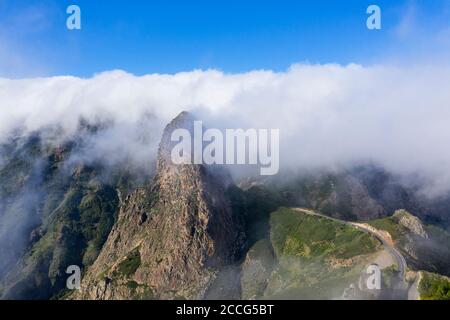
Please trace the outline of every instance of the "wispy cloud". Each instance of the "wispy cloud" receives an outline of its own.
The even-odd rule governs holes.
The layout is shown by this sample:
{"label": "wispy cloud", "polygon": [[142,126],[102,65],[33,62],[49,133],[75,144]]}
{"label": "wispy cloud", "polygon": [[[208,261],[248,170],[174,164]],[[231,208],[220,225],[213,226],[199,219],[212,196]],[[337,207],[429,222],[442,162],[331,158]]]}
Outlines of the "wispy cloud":
{"label": "wispy cloud", "polygon": [[417,10],[418,10],[416,2],[413,0],[409,0],[405,8],[400,16],[399,22],[395,28],[394,31],[397,37],[401,39],[404,39],[413,35],[418,31],[417,22]]}
{"label": "wispy cloud", "polygon": [[52,25],[50,12],[50,8],[42,4],[23,8],[16,8],[13,6],[6,6],[6,3],[0,4],[4,8],[9,8],[4,12],[0,13],[0,75],[13,78],[41,74],[46,67],[38,63],[36,58],[39,54],[36,47],[29,47],[30,38],[38,36],[49,29]]}

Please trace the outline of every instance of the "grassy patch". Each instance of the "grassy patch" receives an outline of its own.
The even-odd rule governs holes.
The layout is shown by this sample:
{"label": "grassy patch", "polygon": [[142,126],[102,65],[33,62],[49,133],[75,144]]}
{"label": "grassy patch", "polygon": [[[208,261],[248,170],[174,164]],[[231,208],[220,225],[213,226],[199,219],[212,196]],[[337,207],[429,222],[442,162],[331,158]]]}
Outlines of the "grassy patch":
{"label": "grassy patch", "polygon": [[139,287],[139,284],[135,281],[128,281],[126,284],[126,286],[132,290],[137,290],[135,289]]}
{"label": "grassy patch", "polygon": [[325,218],[306,214],[286,208],[282,208],[272,214],[270,222],[271,230],[271,240],[273,244],[275,252],[278,257],[284,256],[301,256],[308,258],[333,256],[340,259],[346,259],[358,255],[366,254],[372,252],[376,249],[377,243],[371,236],[348,225]]}
{"label": "grassy patch", "polygon": [[377,229],[384,230],[386,231],[392,236],[393,240],[399,240],[405,232],[403,227],[397,223],[397,222],[394,217],[388,217],[386,218],[369,221],[368,224],[376,228]]}
{"label": "grassy patch", "polygon": [[139,267],[141,263],[141,257],[139,252],[139,248],[135,248],[134,250],[129,253],[125,260],[121,262],[118,266],[117,271],[120,275],[127,277],[134,275],[134,274]]}
{"label": "grassy patch", "polygon": [[426,272],[423,272],[423,277],[419,284],[419,288],[420,298],[424,300],[450,300],[450,282],[449,278]]}
{"label": "grassy patch", "polygon": [[368,234],[346,224],[323,217],[311,215],[287,208],[281,208],[270,215],[270,238],[278,263],[269,280],[265,294],[265,298],[313,299],[335,298],[341,295],[345,287],[358,279],[364,263],[364,258],[356,258],[375,252],[379,247],[378,241]]}

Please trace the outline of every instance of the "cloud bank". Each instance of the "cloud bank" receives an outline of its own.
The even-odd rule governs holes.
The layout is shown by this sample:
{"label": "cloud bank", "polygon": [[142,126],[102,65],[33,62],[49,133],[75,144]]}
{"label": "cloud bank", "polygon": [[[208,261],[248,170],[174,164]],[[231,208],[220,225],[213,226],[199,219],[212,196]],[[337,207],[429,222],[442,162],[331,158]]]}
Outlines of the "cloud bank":
{"label": "cloud bank", "polygon": [[4,141],[18,129],[22,134],[57,126],[63,130],[58,139],[67,138],[77,130],[80,118],[112,124],[90,144],[98,156],[113,161],[125,156],[144,164],[154,156],[163,126],[182,110],[195,111],[209,120],[212,126],[234,128],[280,128],[281,167],[315,168],[320,167],[349,166],[363,162],[373,162],[396,174],[423,178],[427,192],[432,195],[439,195],[450,190],[450,66],[406,66],[314,65],[297,64],[285,72],[258,71],[236,74],[227,74],[214,70],[185,72],[172,75],[152,74],[139,77],[122,71],[105,72],[86,79],[71,77],[56,77],[13,80],[0,78],[0,141]]}

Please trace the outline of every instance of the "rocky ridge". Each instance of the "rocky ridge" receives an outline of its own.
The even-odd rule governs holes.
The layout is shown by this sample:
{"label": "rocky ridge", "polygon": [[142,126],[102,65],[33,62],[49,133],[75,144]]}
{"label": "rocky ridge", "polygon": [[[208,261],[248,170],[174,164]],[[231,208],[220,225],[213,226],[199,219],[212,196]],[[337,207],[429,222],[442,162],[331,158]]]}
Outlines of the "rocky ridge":
{"label": "rocky ridge", "polygon": [[171,299],[180,298],[202,298],[208,288],[221,268],[231,264],[237,259],[244,244],[244,234],[240,218],[234,214],[225,195],[230,179],[227,172],[218,167],[208,167],[188,164],[174,165],[170,158],[170,152],[173,142],[169,139],[174,129],[183,128],[191,130],[192,119],[190,114],[182,113],[168,125],[164,131],[160,146],[156,174],[151,186],[136,191],[127,198],[120,209],[118,220],[110,234],[98,258],[86,274],[82,283],[82,290],[76,298],[101,299],[161,298]]}

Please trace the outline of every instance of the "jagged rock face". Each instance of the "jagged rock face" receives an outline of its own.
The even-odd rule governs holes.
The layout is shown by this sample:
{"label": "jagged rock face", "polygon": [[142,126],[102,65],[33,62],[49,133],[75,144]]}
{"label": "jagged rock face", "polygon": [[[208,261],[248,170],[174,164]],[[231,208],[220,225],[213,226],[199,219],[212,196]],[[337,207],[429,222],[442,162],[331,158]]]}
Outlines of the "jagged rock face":
{"label": "jagged rock face", "polygon": [[191,117],[183,112],[166,127],[160,146],[156,175],[150,187],[141,189],[129,196],[121,207],[118,220],[97,260],[87,273],[82,282],[82,291],[74,297],[87,299],[178,298],[202,298],[217,271],[223,267],[233,263],[242,248],[244,240],[240,219],[233,214],[225,192],[229,179],[228,175],[218,168],[199,165],[175,165],[171,162],[170,155],[171,146],[170,135],[173,130],[180,127],[190,129]]}
{"label": "jagged rock face", "polygon": [[417,217],[405,210],[397,210],[392,218],[400,227],[395,244],[404,256],[410,268],[414,270],[424,270],[445,275],[450,275],[450,234],[443,230],[434,226],[426,225]]}
{"label": "jagged rock face", "polygon": [[394,217],[398,217],[398,223],[415,234],[426,239],[428,239],[428,235],[423,224],[422,223],[418,218],[410,214],[404,210],[399,210],[395,212]]}

